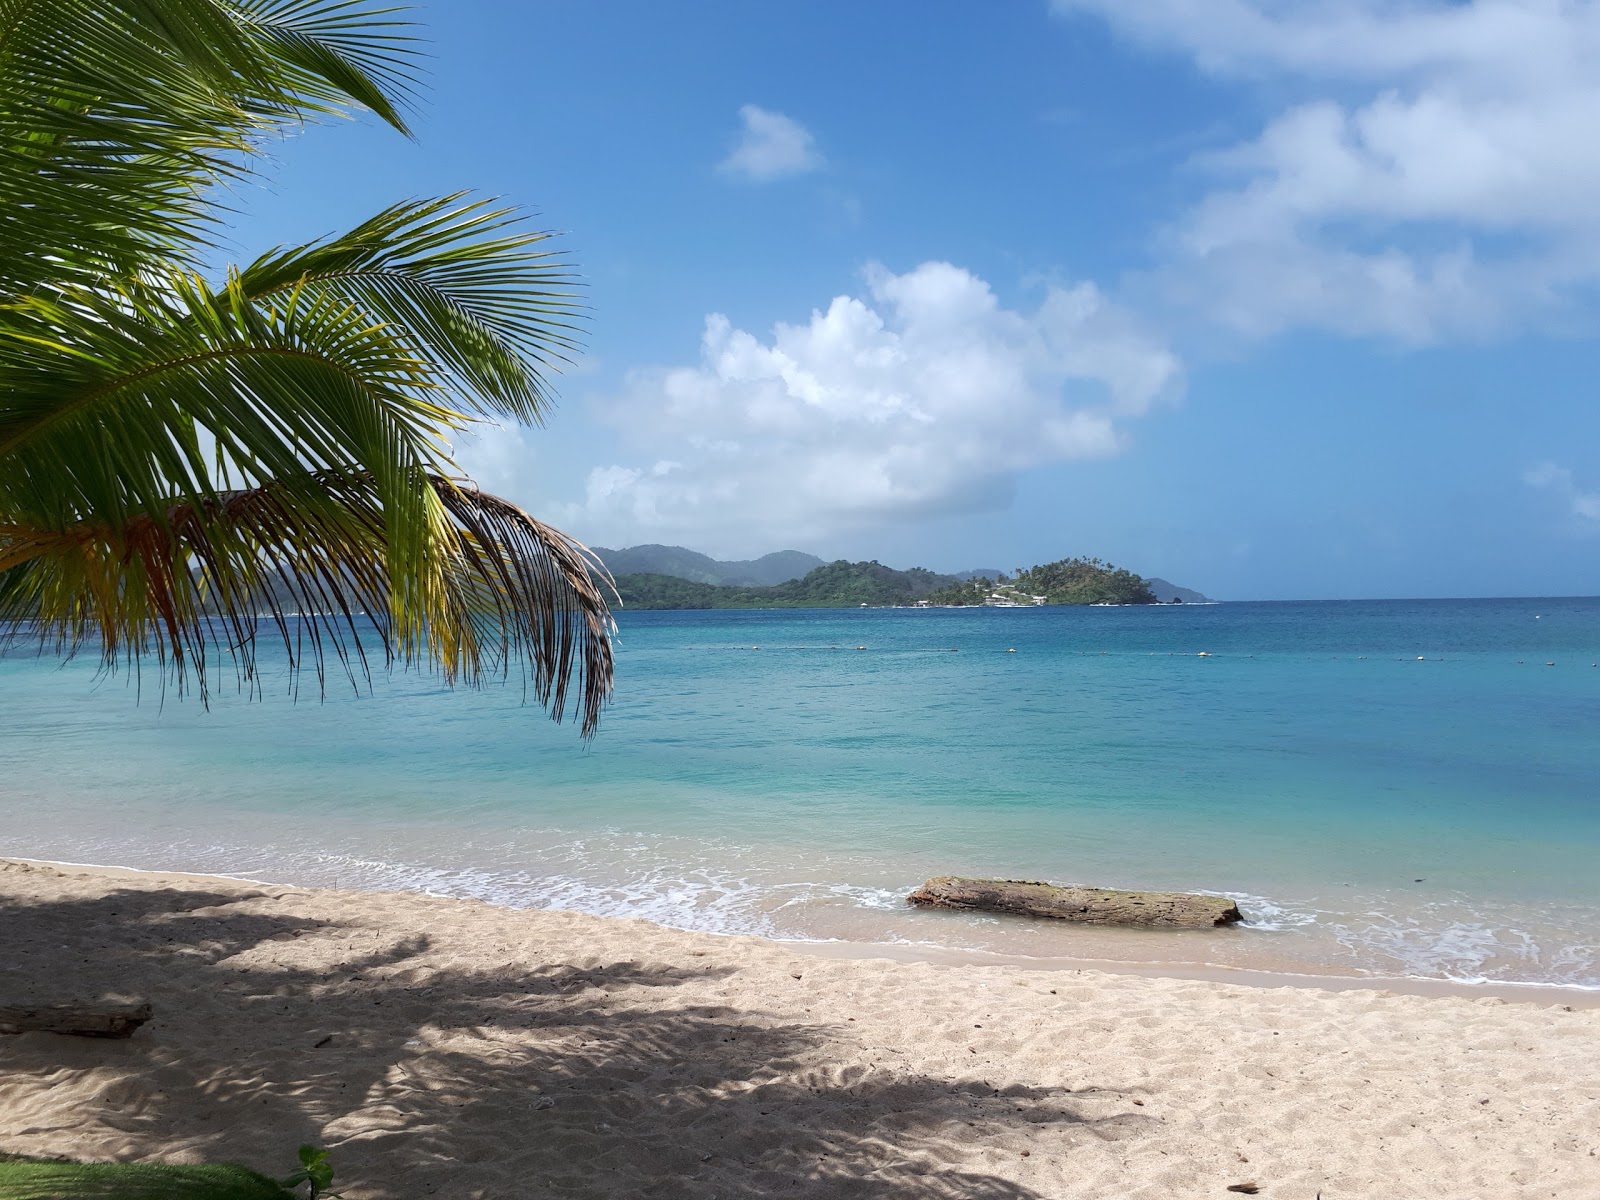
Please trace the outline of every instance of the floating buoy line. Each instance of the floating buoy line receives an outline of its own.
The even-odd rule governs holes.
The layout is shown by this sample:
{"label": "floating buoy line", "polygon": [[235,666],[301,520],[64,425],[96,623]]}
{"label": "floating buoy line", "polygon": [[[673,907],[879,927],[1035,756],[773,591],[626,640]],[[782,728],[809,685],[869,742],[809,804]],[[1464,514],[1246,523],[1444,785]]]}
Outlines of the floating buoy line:
{"label": "floating buoy line", "polygon": [[[864,644],[852,646],[833,645],[787,646],[776,649],[796,651],[851,650],[863,652],[874,648]],[[905,653],[958,653],[961,647],[895,647],[890,652]],[[1116,652],[1104,650],[1078,650],[1074,652],[1078,657],[1108,657],[1124,655],[1139,655],[1139,651]],[[1187,657],[1206,658],[1219,657],[1212,651],[1187,652],[1166,651],[1166,657]],[[1445,657],[1431,659],[1424,655],[1410,657],[1398,657],[1392,660],[1398,662],[1446,662]],[[1360,662],[1370,661],[1369,655],[1329,655],[1329,661],[1338,661],[1347,658]],[[1020,651],[1015,647],[1007,647],[995,653],[1016,654]],[[1547,660],[1542,665],[1552,668],[1558,666],[1558,660]],[[1160,651],[1144,651],[1143,657],[1157,657]],[[763,646],[759,644],[748,646],[748,651],[761,651]],[[1256,659],[1256,654],[1236,655],[1230,657]],[[730,648],[732,647],[684,647],[688,649],[707,649]],[[1590,668],[1600,668],[1600,662],[1590,662]],[[1515,665],[1526,665],[1527,660],[1515,660]]]}

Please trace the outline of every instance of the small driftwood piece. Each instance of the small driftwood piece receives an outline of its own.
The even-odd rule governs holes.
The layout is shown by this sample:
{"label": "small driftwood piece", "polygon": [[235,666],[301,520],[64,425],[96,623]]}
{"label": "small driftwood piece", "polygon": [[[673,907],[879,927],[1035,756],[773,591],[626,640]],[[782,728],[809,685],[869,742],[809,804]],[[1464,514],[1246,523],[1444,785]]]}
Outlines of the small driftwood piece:
{"label": "small driftwood piece", "polygon": [[90,1002],[79,1004],[0,1006],[0,1034],[17,1034],[29,1032],[45,1032],[68,1035],[104,1038],[127,1038],[140,1026],[151,1019],[153,1011],[149,1003]]}
{"label": "small driftwood piece", "polygon": [[1183,893],[1125,891],[1073,886],[1063,887],[1041,882],[950,877],[937,877],[929,880],[907,897],[909,903],[920,906],[993,912],[1094,924],[1130,925],[1166,928],[1206,928],[1229,925],[1243,918],[1235,902],[1227,898]]}

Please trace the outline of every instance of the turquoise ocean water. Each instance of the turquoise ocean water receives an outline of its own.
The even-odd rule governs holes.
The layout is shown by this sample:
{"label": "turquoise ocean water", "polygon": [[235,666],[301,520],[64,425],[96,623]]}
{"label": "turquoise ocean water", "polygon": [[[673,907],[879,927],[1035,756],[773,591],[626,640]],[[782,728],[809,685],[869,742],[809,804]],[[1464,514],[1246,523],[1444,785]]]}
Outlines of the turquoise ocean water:
{"label": "turquoise ocean water", "polygon": [[[260,701],[219,693],[210,709],[97,676],[93,662],[62,663],[15,652],[0,661],[0,854],[243,875],[289,882],[408,888],[654,919],[680,927],[785,937],[911,943],[1042,956],[1258,966],[1300,971],[1600,985],[1600,613],[1600,599],[1511,600],[1261,603],[1139,608],[632,613],[620,617],[618,697],[592,745],[522,704],[519,688],[450,692],[430,677],[381,677],[368,695],[334,683],[325,701],[289,699],[279,677]],[[900,897],[926,875],[955,872],[1237,895],[1250,923],[1237,931],[1132,935],[906,910]]]}

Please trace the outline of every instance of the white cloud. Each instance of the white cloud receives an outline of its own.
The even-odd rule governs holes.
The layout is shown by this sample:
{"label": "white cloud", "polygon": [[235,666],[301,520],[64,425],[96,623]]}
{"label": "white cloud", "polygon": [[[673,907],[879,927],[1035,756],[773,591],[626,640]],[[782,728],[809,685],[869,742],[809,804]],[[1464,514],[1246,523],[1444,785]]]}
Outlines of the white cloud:
{"label": "white cloud", "polygon": [[1147,0],[1135,5],[1109,0],[1052,0],[1058,14],[1091,13],[1108,19],[1119,30],[1151,46],[1191,53],[1205,71],[1233,75],[1291,70],[1319,76],[1383,79],[1409,72],[1431,72],[1441,67],[1503,75],[1508,54],[1522,61],[1582,52],[1570,42],[1571,20],[1587,20],[1583,4],[1529,0],[1294,0]]}
{"label": "white cloud", "polygon": [[1054,0],[1058,13],[1093,13],[1142,45],[1187,55],[1204,71],[1229,78],[1266,79],[1300,94],[1252,139],[1199,161],[1216,182],[1209,194],[1177,223],[1165,240],[1171,272],[1230,325],[1255,334],[1303,323],[1422,342],[1490,332],[1547,319],[1600,273],[1600,41],[1600,5],[1549,0],[1312,0],[1291,4],[1267,0]]}
{"label": "white cloud", "polygon": [[508,496],[517,491],[524,476],[532,466],[535,452],[525,430],[514,425],[506,426],[486,421],[472,425],[457,434],[452,445],[455,460],[465,478],[483,491]]}
{"label": "white cloud", "polygon": [[1600,523],[1600,492],[1583,490],[1577,486],[1571,470],[1546,461],[1524,473],[1524,482],[1531,486],[1551,491],[1566,504],[1571,514],[1584,520]]}
{"label": "white cloud", "polygon": [[707,316],[698,364],[634,372],[626,389],[599,411],[640,452],[641,463],[603,466],[591,472],[583,500],[558,516],[600,542],[689,538],[700,544],[756,546],[820,540],[843,529],[909,516],[988,509],[1006,503],[1016,473],[1041,464],[1116,454],[1124,442],[1121,424],[1182,390],[1182,364],[1131,315],[1106,299],[1092,283],[1050,287],[1031,312],[1005,308],[982,278],[949,263],[927,262],[901,275],[876,266],[867,269],[865,297],[840,295],[801,324],[778,323],[766,339],[737,328],[721,313]]}
{"label": "white cloud", "polygon": [[824,161],[816,148],[814,136],[800,123],[783,114],[747,104],[739,110],[743,127],[739,142],[734,149],[718,166],[723,173],[754,182],[764,182],[809,172],[820,168]]}

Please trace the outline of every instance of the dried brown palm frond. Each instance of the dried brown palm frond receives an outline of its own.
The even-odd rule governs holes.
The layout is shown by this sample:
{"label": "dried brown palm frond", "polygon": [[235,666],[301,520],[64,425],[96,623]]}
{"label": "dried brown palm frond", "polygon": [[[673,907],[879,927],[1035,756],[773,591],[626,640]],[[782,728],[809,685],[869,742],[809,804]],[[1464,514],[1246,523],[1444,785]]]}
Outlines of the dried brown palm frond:
{"label": "dried brown palm frond", "polygon": [[156,519],[140,515],[119,529],[87,522],[52,531],[0,522],[0,624],[68,655],[92,646],[109,670],[155,659],[165,679],[208,695],[219,658],[252,690],[262,685],[258,650],[262,636],[284,647],[291,679],[310,668],[324,687],[331,666],[356,683],[370,676],[369,648],[379,652],[383,665],[437,667],[448,681],[472,685],[519,672],[523,686],[559,721],[573,704],[586,736],[593,733],[612,684],[611,620],[606,598],[610,578],[586,548],[509,502],[432,474],[426,479],[434,544],[423,560],[438,567],[402,578],[392,575],[383,502],[370,475],[320,472],[300,487],[274,482],[197,504],[177,503]]}

